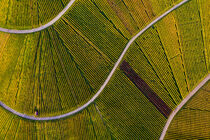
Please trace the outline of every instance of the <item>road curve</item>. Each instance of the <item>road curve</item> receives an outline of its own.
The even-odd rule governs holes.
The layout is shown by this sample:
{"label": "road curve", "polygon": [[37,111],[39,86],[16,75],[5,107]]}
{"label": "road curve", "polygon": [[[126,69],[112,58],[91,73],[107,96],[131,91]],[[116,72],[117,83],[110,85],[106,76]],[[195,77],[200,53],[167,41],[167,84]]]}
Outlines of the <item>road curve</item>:
{"label": "road curve", "polygon": [[56,116],[46,117],[39,117],[29,116],[25,114],[20,113],[14,110],[6,105],[0,101],[0,106],[1,106],[10,112],[20,117],[31,120],[38,121],[46,121],[55,120],[71,116],[79,112],[80,112],[90,105],[90,104],[94,102],[95,100],[100,94],[106,86],[110,80],[120,63],[128,49],[131,45],[139,36],[156,23],[171,12],[182,5],[191,0],[183,0],[183,1],[174,6],[170,9],[161,15],[149,24],[138,33],[131,39],[130,40],[127,44],[125,48],[117,61],[114,66],[112,70],[103,84],[98,91],[88,102],[74,110],[65,114],[60,115]]}
{"label": "road curve", "polygon": [[47,28],[52,25],[62,17],[73,4],[75,1],[76,0],[71,0],[57,16],[49,22],[48,23],[36,28],[25,30],[19,30],[11,29],[1,28],[0,26],[0,32],[10,33],[15,34],[24,34],[37,32]]}
{"label": "road curve", "polygon": [[195,89],[188,94],[188,95],[176,108],[170,115],[164,127],[161,135],[159,140],[163,140],[170,125],[170,124],[175,116],[179,111],[189,100],[189,98],[190,100],[200,88],[204,86],[204,84],[208,82],[210,79],[210,74],[208,74],[208,76],[201,82],[199,84]]}

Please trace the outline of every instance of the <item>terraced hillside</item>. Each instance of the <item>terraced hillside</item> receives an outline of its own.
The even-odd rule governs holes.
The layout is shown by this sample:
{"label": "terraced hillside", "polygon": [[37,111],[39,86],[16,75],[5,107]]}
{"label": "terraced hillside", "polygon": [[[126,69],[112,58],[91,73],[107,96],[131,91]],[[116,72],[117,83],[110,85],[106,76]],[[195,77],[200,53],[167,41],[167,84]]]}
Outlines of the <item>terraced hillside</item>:
{"label": "terraced hillside", "polygon": [[210,126],[210,111],[209,99],[210,97],[209,93],[210,91],[210,82],[208,82],[205,86],[201,88],[191,100],[183,107],[175,117],[171,123],[171,124],[166,134],[165,139],[210,139],[210,132],[209,134]]}
{"label": "terraced hillside", "polygon": [[[66,13],[57,20],[53,25],[38,32],[33,32],[29,34],[16,34],[0,32],[0,106],[0,139],[140,139],[159,139],[165,125],[170,115],[183,100],[205,77],[209,76],[209,14],[210,3],[206,0],[191,0],[173,11],[156,23],[150,26],[146,26],[159,17],[182,0],[101,0],[76,0]],[[16,25],[6,26],[16,29],[39,27],[51,20],[69,1],[47,2],[53,5],[51,6],[45,2],[41,3],[50,9],[43,11],[41,20],[35,21],[41,24],[23,22],[25,20],[17,18],[21,23],[13,18]],[[40,117],[58,117],[54,120],[38,121]],[[57,116],[77,110],[76,114],[63,117]],[[10,107],[13,111],[5,109],[3,104]],[[86,102],[91,103],[78,111]],[[37,120],[30,120],[25,117],[30,116]],[[22,113],[22,117],[16,116],[17,112]],[[0,22],[0,27],[7,25]],[[142,33],[135,39],[137,33]],[[140,32],[147,27],[146,31]],[[8,21],[2,18],[3,22]],[[17,2],[24,3],[22,0]],[[35,20],[26,20],[31,22]]]}

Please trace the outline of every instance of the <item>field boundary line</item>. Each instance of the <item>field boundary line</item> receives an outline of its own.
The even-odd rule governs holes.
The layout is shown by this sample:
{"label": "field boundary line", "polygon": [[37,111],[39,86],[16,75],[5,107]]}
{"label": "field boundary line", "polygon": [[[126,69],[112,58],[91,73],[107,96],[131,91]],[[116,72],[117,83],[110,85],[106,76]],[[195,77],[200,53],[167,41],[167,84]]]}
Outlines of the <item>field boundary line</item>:
{"label": "field boundary line", "polygon": [[12,113],[19,116],[20,117],[31,120],[38,121],[46,121],[55,120],[71,116],[76,114],[77,113],[82,111],[91,104],[95,101],[95,100],[100,94],[106,86],[110,80],[120,63],[128,49],[135,40],[143,33],[148,29],[151,27],[160,20],[171,12],[187,2],[191,0],[183,0],[183,1],[177,4],[161,15],[154,20],[144,28],[131,39],[130,40],[127,44],[125,48],[117,61],[114,66],[107,78],[96,94],[86,103],[80,107],[72,111],[65,114],[60,115],[56,116],[46,117],[39,117],[29,116],[25,114],[20,113],[14,110],[6,105],[0,101],[0,106],[1,106]]}
{"label": "field boundary line", "polygon": [[210,79],[210,74],[208,74],[204,80],[198,84],[198,86],[191,91],[183,101],[182,99],[182,101],[175,109],[170,115],[164,127],[159,140],[163,140],[169,127],[171,122],[172,122],[173,119],[182,107],[196,94],[198,90],[206,84]]}
{"label": "field boundary line", "polygon": [[47,23],[39,27],[31,29],[23,30],[9,29],[0,27],[0,31],[2,32],[16,34],[24,34],[37,32],[45,29],[51,26],[52,25],[62,17],[68,10],[73,4],[76,0],[71,0],[64,8],[57,16]]}

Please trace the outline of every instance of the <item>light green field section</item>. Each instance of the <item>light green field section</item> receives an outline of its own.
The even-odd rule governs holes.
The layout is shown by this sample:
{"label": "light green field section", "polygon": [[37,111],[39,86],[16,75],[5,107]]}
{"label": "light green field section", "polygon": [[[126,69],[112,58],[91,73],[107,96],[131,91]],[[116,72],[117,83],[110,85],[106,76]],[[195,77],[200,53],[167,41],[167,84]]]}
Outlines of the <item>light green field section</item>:
{"label": "light green field section", "polygon": [[0,3],[1,6],[0,11],[0,27],[12,29],[29,29],[41,26],[42,25],[47,23],[60,13],[70,0],[1,0]]}
{"label": "light green field section", "polygon": [[201,19],[202,26],[203,30],[202,31],[204,43],[206,51],[205,50],[206,54],[205,52],[206,58],[206,62],[208,67],[208,71],[210,71],[210,9],[209,11],[210,7],[210,2],[207,0],[198,0],[199,4],[198,2],[199,11],[201,12],[199,12]]}
{"label": "light green field section", "polygon": [[[200,2],[193,0],[187,4],[180,8],[176,10],[161,21],[157,26],[161,41],[165,49],[168,60],[170,62],[173,73],[180,91],[183,97],[185,97],[189,91],[193,89],[199,81],[203,77],[208,73],[208,57],[207,57],[209,53],[207,47],[204,42],[203,37],[204,37],[202,33],[205,29],[202,25],[202,17],[200,17],[200,13],[198,7]],[[208,9],[203,9],[206,10]]]}
{"label": "light green field section", "polygon": [[[203,30],[202,25],[201,19],[199,11],[198,2],[194,0],[192,0],[182,8],[176,10],[176,18],[178,22],[178,33],[180,38],[181,50],[183,57],[185,67],[186,71],[187,79],[189,85],[189,89],[191,90],[195,87],[197,82],[203,77],[208,73],[207,59],[205,54],[209,52],[205,49],[202,31]],[[183,12],[185,11],[192,11],[190,12]]]}
{"label": "light green field section", "polygon": [[209,102],[210,98],[210,80],[206,85],[199,90],[194,96],[177,114],[172,121],[169,127],[165,137],[165,140],[178,139],[210,139],[210,132],[209,134],[210,128],[210,106]]}

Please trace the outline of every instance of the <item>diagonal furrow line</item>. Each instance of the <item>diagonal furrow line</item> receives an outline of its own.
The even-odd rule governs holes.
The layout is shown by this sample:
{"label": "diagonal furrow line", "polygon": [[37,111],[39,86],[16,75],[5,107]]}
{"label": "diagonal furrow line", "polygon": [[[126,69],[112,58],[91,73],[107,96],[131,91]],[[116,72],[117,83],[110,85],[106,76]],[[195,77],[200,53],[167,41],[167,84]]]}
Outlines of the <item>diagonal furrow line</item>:
{"label": "diagonal furrow line", "polygon": [[[78,105],[78,100],[74,91],[71,83],[69,79],[69,77],[67,73],[67,71],[61,58],[60,52],[59,51],[56,45],[55,50],[56,54],[59,60],[62,67],[62,69],[66,78],[68,84],[71,91],[71,93],[74,98],[76,105]],[[51,39],[49,31],[47,31],[51,42],[52,42],[52,37]]]}

